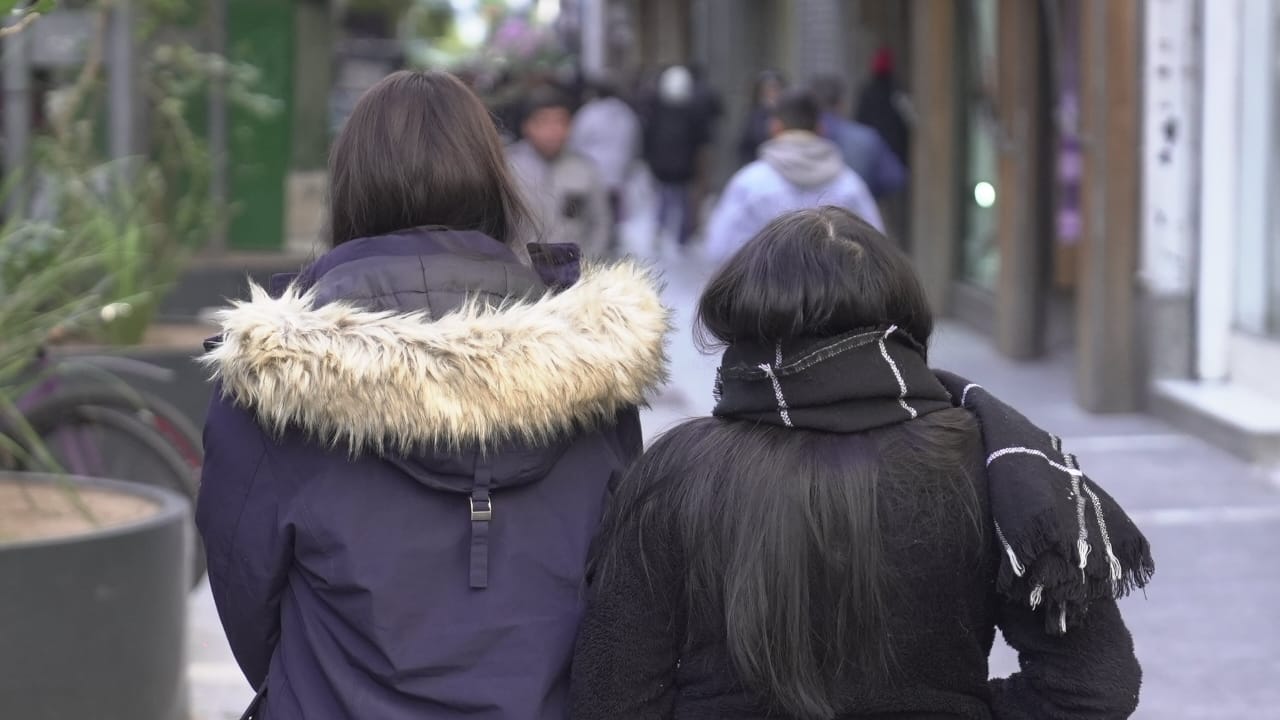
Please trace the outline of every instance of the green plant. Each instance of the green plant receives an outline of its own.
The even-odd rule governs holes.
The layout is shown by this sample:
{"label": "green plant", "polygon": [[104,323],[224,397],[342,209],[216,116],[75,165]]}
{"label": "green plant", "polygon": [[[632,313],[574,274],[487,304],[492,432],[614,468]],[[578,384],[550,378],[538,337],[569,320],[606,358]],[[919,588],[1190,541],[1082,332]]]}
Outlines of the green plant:
{"label": "green plant", "polygon": [[29,0],[0,0],[0,17],[7,17],[11,20],[8,26],[0,30],[0,38],[20,32],[42,15],[52,11],[56,5],[56,0],[37,0],[33,2]]}
{"label": "green plant", "polygon": [[[84,63],[51,124],[53,133],[38,145],[39,172],[46,188],[44,206],[55,225],[78,229],[103,256],[108,284],[103,301],[114,310],[100,327],[97,338],[113,344],[134,344],[142,339],[165,289],[175,281],[189,255],[199,249],[230,209],[214,200],[210,188],[211,160],[207,144],[192,122],[211,82],[222,82],[230,105],[261,115],[279,111],[280,102],[253,90],[260,78],[256,68],[182,45],[154,44],[140,64],[139,83],[151,123],[148,147],[137,157],[109,160],[102,151],[97,132],[104,114],[105,92],[102,53],[106,37],[109,0],[97,1],[94,25]],[[149,0],[141,8],[150,10],[140,28],[154,28],[186,6],[173,0]],[[141,47],[150,44],[145,34],[138,40]]]}
{"label": "green plant", "polygon": [[105,257],[94,248],[90,234],[82,231],[68,231],[43,222],[10,219],[0,226],[0,335],[5,340],[0,345],[0,468],[17,464],[24,468],[57,472],[60,468],[25,421],[17,405],[18,401],[38,378],[31,377],[30,370],[41,349],[52,336],[79,327],[91,326],[98,322],[103,293],[109,282],[104,279]]}

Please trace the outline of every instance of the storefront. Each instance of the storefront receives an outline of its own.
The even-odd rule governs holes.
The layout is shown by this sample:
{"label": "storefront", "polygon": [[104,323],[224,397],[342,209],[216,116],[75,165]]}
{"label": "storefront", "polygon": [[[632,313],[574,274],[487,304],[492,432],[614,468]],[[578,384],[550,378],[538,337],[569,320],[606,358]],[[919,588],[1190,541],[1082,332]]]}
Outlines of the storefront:
{"label": "storefront", "polygon": [[1134,279],[1138,243],[1141,17],[1138,4],[1082,0],[964,0],[944,4],[922,0],[912,4],[912,94],[917,107],[913,160],[912,251],[935,307],[988,333],[997,347],[1010,358],[1033,359],[1071,346],[1076,357],[1079,402],[1095,411],[1132,411],[1141,401]]}
{"label": "storefront", "polygon": [[1147,43],[1153,50],[1147,64],[1143,286],[1154,308],[1150,358],[1154,380],[1153,405],[1157,412],[1247,458],[1267,463],[1280,462],[1280,380],[1273,374],[1280,362],[1280,199],[1280,106],[1280,5],[1242,0],[1198,4],[1191,0],[1163,0],[1148,7]]}
{"label": "storefront", "polygon": [[991,335],[1001,350],[1012,357],[1033,358],[1045,353],[1053,290],[1050,283],[1058,238],[1055,228],[1056,127],[1058,47],[1050,42],[1052,3],[1028,3],[1009,0],[964,0],[954,3],[918,3],[913,6],[913,96],[918,105],[917,148],[912,168],[930,170],[913,172],[915,230],[911,244],[937,306]]}

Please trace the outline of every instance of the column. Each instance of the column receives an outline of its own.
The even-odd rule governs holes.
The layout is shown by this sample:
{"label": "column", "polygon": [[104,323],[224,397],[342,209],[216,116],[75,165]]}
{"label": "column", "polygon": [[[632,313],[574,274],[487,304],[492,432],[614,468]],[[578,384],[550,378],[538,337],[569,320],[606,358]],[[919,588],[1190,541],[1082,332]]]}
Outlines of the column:
{"label": "column", "polygon": [[1048,262],[1053,240],[1052,137],[1050,112],[1052,80],[1049,70],[1047,36],[1041,4],[1014,0],[998,3],[997,41],[999,46],[996,110],[1001,130],[998,167],[1000,193],[998,235],[1000,251],[1000,266],[996,289],[995,340],[1001,352],[1013,358],[1028,359],[1043,355],[1046,333]]}
{"label": "column", "polygon": [[942,316],[948,312],[951,286],[955,276],[957,240],[960,223],[960,151],[957,140],[957,109],[962,97],[957,49],[958,3],[930,0],[913,0],[910,10],[910,84],[919,119],[914,131],[911,145],[912,163],[910,202],[912,218],[910,246],[917,269],[935,313]]}
{"label": "column", "polygon": [[1234,312],[1236,245],[1240,229],[1238,200],[1241,154],[1239,115],[1241,66],[1239,53],[1242,37],[1240,0],[1217,0],[1203,3],[1203,100],[1200,120],[1202,133],[1200,187],[1200,227],[1198,261],[1196,371],[1200,380],[1225,381],[1228,375],[1230,334]]}
{"label": "column", "polygon": [[1143,29],[1140,3],[1083,0],[1081,7],[1081,112],[1083,147],[1082,206],[1083,230],[1076,304],[1077,326],[1077,397],[1083,408],[1096,412],[1123,412],[1137,409],[1145,393],[1139,350],[1135,283],[1140,223],[1141,130],[1142,96],[1141,86]]}

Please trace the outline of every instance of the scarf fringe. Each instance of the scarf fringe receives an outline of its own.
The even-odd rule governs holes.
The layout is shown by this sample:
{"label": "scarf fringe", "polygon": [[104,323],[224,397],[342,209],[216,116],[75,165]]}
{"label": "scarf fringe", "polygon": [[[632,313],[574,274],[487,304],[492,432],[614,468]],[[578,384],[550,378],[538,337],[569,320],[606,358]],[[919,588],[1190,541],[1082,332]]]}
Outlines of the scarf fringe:
{"label": "scarf fringe", "polygon": [[1085,616],[1090,603],[1103,599],[1118,599],[1149,584],[1155,570],[1149,544],[1140,533],[1132,533],[1122,546],[1113,548],[1115,564],[1102,553],[1090,553],[1081,568],[1079,547],[1064,539],[1076,537],[1077,528],[1065,526],[1057,512],[1045,511],[1023,524],[1019,534],[1010,536],[1007,527],[1003,533],[1003,541],[1012,552],[1002,552],[996,582],[996,590],[1010,602],[1045,609],[1046,630],[1052,634],[1062,634]]}

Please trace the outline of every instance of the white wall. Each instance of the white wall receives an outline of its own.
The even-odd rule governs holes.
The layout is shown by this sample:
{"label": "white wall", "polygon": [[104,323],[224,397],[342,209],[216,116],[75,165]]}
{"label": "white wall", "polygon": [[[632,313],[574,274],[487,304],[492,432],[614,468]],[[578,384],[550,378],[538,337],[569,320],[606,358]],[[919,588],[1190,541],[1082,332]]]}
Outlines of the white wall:
{"label": "white wall", "polygon": [[1193,288],[1196,218],[1194,174],[1198,166],[1199,84],[1200,59],[1194,30],[1198,20],[1196,0],[1149,0],[1145,16],[1144,95],[1142,233],[1140,279],[1148,293],[1158,296],[1186,296]]}

